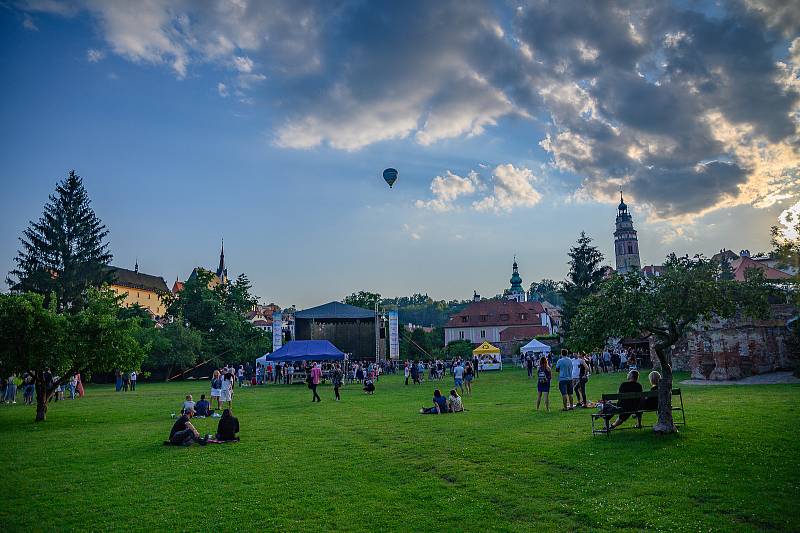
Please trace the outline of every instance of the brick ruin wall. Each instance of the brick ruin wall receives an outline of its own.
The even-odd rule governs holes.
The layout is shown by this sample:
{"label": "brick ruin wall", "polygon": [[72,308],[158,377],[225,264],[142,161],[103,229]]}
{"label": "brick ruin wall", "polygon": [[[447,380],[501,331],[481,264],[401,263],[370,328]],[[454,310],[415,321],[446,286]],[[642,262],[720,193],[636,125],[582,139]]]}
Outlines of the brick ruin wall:
{"label": "brick ruin wall", "polygon": [[[736,380],[750,375],[771,372],[790,368],[790,347],[787,342],[789,335],[786,324],[789,319],[797,314],[797,309],[789,305],[771,305],[771,318],[764,320],[756,320],[738,316],[731,319],[716,319],[698,326],[677,343],[673,349],[673,366],[675,370],[690,371],[693,379],[726,380]],[[657,360],[653,351],[653,359]]]}

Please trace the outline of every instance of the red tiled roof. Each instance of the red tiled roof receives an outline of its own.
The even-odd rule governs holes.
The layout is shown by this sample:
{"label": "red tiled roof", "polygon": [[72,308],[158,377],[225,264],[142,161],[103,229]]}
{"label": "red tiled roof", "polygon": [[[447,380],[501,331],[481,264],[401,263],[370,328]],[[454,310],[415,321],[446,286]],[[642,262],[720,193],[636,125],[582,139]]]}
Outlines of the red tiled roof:
{"label": "red tiled roof", "polygon": [[[454,328],[490,326],[541,325],[541,321],[538,315],[544,312],[541,303],[536,301],[522,303],[510,300],[482,300],[477,302],[473,302],[460,312],[449,319],[445,327]],[[463,317],[467,317],[466,322]]]}
{"label": "red tiled roof", "polygon": [[754,260],[749,257],[743,256],[731,263],[731,266],[734,272],[734,278],[738,281],[745,281],[745,271],[753,268],[762,270],[766,279],[768,280],[787,279],[792,277],[789,274],[773,268]]}
{"label": "red tiled roof", "polygon": [[173,285],[172,290],[172,294],[177,294],[182,291],[184,287],[184,283],[176,280]]}
{"label": "red tiled roof", "polygon": [[263,326],[270,326],[272,323],[265,320],[256,320],[252,322],[251,322],[253,326],[258,326],[256,327]]}
{"label": "red tiled roof", "polygon": [[506,328],[500,332],[500,342],[522,340],[530,340],[539,335],[549,335],[550,332],[547,326],[535,325],[528,325],[524,326],[513,326]]}

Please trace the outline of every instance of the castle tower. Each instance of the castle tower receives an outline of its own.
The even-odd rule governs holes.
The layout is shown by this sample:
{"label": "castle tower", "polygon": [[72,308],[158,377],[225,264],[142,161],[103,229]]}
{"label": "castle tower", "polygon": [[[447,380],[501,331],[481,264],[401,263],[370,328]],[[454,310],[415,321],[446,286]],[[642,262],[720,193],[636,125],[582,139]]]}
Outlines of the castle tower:
{"label": "castle tower", "polygon": [[637,232],[633,228],[632,218],[627,206],[623,201],[622,191],[620,191],[620,203],[618,207],[618,213],[616,217],[616,229],[614,233],[615,243],[616,269],[618,273],[623,274],[635,270],[639,270],[641,267],[638,244]]}
{"label": "castle tower", "polygon": [[522,286],[522,279],[518,271],[518,267],[515,257],[512,268],[512,275],[510,279],[511,287],[506,293],[508,300],[515,300],[519,302],[526,302],[526,296],[525,291]]}

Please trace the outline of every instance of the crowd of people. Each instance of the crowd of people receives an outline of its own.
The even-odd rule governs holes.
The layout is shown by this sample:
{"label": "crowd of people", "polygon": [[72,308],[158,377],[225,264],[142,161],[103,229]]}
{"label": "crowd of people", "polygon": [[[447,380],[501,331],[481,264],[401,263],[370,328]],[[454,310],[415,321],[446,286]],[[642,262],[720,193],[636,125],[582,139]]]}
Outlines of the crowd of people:
{"label": "crowd of people", "polygon": [[[22,393],[22,400],[25,405],[33,405],[36,392],[36,380],[34,371],[30,370],[19,375],[12,373],[6,378],[0,377],[0,402],[11,405],[16,404],[18,395]],[[47,367],[42,375],[43,381],[49,395],[48,401],[55,402],[66,399],[65,393],[69,393],[69,399],[82,398],[85,394],[83,383],[80,373],[75,373],[65,380],[51,372]]]}

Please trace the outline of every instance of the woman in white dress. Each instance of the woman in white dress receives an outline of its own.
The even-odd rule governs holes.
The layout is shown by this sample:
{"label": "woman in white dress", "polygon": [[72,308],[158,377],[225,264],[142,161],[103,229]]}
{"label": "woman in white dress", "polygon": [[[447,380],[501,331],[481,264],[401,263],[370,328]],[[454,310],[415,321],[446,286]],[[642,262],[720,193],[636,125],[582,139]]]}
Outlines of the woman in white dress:
{"label": "woman in white dress", "polygon": [[[229,373],[223,376],[222,382],[222,386],[220,395],[219,399],[223,407],[232,408],[233,378],[233,373]],[[225,406],[226,402],[229,405]]]}
{"label": "woman in white dress", "polygon": [[211,403],[212,409],[216,400],[216,409],[221,409],[220,405],[220,401],[222,382],[221,376],[219,370],[215,370],[212,377],[211,384]]}

